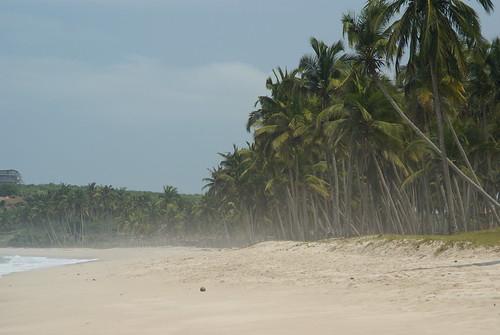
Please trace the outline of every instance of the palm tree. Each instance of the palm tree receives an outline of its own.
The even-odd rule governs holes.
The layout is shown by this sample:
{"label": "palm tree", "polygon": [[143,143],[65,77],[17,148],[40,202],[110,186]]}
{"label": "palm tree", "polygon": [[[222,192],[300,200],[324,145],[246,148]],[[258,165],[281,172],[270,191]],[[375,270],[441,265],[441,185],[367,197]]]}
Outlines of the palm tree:
{"label": "palm tree", "polygon": [[299,67],[303,77],[306,81],[305,85],[308,90],[320,97],[322,109],[326,108],[331,99],[333,91],[343,75],[343,70],[345,66],[343,62],[343,57],[339,55],[344,51],[342,42],[339,41],[329,46],[313,37],[309,40],[315,55],[307,55],[302,57],[300,61]]}
{"label": "palm tree", "polygon": [[[370,165],[376,168],[380,182],[383,187],[382,191],[387,197],[391,205],[390,211],[397,217],[397,210],[390,191],[390,187],[386,181],[386,177],[380,165],[386,161],[404,167],[400,156],[402,152],[405,135],[405,128],[395,120],[392,114],[388,114],[388,103],[379,92],[372,87],[370,80],[365,75],[358,73],[353,69],[343,89],[343,101],[323,111],[318,118],[321,122],[326,136],[335,143],[344,142],[347,148],[348,174],[347,183],[345,192],[346,196],[346,223],[352,225],[351,213],[353,172],[357,171],[359,179],[364,179],[370,174],[367,168]],[[395,231],[404,232],[403,223],[400,218],[395,218]],[[360,160],[361,156],[368,157]]]}
{"label": "palm tree", "polygon": [[[377,0],[371,0],[365,7],[359,17],[353,14],[344,15],[343,20],[344,34],[347,35],[349,45],[354,48],[355,54],[347,56],[356,68],[360,68],[360,72],[369,75],[375,82],[386,98],[398,114],[411,129],[438,154],[442,155],[440,148],[433,143],[405,113],[401,108],[399,104],[392,96],[387,88],[388,82],[380,76],[380,72],[383,67],[388,56],[388,40],[391,30],[387,30],[386,26],[390,18],[388,14],[389,8],[385,1]],[[500,204],[477,183],[475,182],[456,165],[451,160],[447,159],[446,162],[457,174],[492,203],[492,206],[496,206],[500,207]],[[413,66],[419,59],[415,57],[413,63],[409,64]],[[394,51],[389,51],[389,55]],[[397,62],[400,59],[396,57]]]}
{"label": "palm tree", "polygon": [[162,198],[166,204],[169,204],[178,201],[180,197],[178,190],[176,187],[170,185],[166,185],[163,187],[163,191]]}
{"label": "palm tree", "polygon": [[[412,64],[418,58],[423,60],[431,75],[434,108],[437,124],[439,145],[445,184],[449,218],[451,223],[448,227],[450,233],[457,229],[455,209],[444,134],[444,117],[441,109],[442,103],[439,87],[442,76],[447,74],[455,76],[465,71],[465,59],[462,47],[462,39],[474,44],[481,39],[480,25],[476,12],[461,0],[390,0],[386,10],[386,17],[391,18],[401,13],[401,17],[391,24],[389,42],[389,56],[394,56],[397,69],[406,49],[409,48],[409,58],[408,63]],[[487,12],[493,10],[493,3],[489,0],[477,0]]]}
{"label": "palm tree", "polygon": [[[305,86],[314,99],[319,99],[319,108],[312,108],[313,112],[313,126],[318,123],[318,116],[331,105],[340,93],[339,89],[341,88],[346,78],[346,70],[345,55],[341,54],[344,50],[342,41],[335,42],[330,46],[321,41],[311,37],[310,44],[315,54],[303,56],[300,61],[299,67],[302,77],[305,81]],[[339,225],[340,223],[340,198],[338,183],[338,171],[336,163],[335,151],[332,146],[328,141],[323,141],[323,137],[320,131],[316,131],[313,135],[317,144],[321,147],[318,159],[324,154],[325,163],[328,171],[328,175],[327,179],[330,184],[331,210],[335,217],[334,222]],[[315,185],[320,189],[326,184],[320,180],[316,180]],[[346,221],[350,220],[350,216],[348,212]]]}

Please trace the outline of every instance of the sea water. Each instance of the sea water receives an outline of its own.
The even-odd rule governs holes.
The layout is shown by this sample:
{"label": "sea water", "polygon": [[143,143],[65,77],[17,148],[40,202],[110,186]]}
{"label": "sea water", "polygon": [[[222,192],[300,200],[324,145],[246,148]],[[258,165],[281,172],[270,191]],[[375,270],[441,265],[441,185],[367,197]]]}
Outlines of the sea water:
{"label": "sea water", "polygon": [[98,259],[72,259],[52,258],[44,257],[22,256],[17,255],[13,256],[0,256],[0,277],[11,273],[20,272],[52,267],[96,261]]}

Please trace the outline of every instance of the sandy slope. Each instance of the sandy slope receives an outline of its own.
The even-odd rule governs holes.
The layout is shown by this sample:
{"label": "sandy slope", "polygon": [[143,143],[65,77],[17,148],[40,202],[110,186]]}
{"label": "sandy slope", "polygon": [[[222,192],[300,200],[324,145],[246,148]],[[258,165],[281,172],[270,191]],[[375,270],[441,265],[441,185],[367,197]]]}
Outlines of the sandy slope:
{"label": "sandy slope", "polygon": [[[338,241],[323,243],[270,242],[239,250],[172,248],[111,249],[107,250],[69,249],[24,250],[0,249],[0,255],[11,254],[43,255],[65,257],[101,258],[98,262],[10,275],[0,279],[0,334],[66,335],[77,334],[240,334],[500,334],[500,252],[480,250],[468,251],[452,250],[435,257],[436,246],[421,246],[418,250],[413,246],[362,239],[354,241]],[[199,292],[200,286],[206,286],[207,292]]]}

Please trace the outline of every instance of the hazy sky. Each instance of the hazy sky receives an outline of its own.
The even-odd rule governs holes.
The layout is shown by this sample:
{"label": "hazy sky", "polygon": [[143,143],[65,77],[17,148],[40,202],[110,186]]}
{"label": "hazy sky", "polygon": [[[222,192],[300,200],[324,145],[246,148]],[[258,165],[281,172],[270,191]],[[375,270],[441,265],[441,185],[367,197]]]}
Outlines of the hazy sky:
{"label": "hazy sky", "polygon": [[[58,183],[85,184],[92,182],[136,189],[159,191],[164,184],[176,185],[182,192],[200,192],[207,169],[217,163],[217,152],[229,151],[234,143],[243,144],[249,137],[244,128],[247,116],[252,109],[257,96],[265,93],[265,79],[275,66],[295,67],[302,54],[309,52],[308,39],[312,36],[331,42],[341,37],[340,17],[343,12],[360,9],[365,0],[334,1],[330,0],[293,1],[289,0],[0,0],[0,168],[14,168],[20,170],[26,183]],[[491,16],[482,15],[485,35],[491,37],[500,34],[500,10]]]}

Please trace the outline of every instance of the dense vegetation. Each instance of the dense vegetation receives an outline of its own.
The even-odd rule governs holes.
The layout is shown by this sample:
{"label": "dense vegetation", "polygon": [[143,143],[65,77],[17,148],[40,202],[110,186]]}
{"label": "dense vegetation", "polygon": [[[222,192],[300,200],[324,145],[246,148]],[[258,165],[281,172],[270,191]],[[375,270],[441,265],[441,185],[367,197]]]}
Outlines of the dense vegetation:
{"label": "dense vegetation", "polygon": [[[249,116],[247,130],[253,133],[253,141],[243,148],[234,147],[232,152],[221,154],[221,162],[206,179],[206,194],[201,197],[180,196],[171,186],[162,194],[118,190],[108,186],[75,187],[62,185],[24,190],[24,202],[12,208],[4,205],[0,212],[0,229],[5,232],[16,231],[22,242],[38,243],[41,235],[48,244],[62,244],[107,234],[184,236],[210,232],[228,239],[244,236],[249,241],[270,238],[307,240],[333,236],[345,236],[380,233],[413,234],[444,234],[498,227],[500,208],[500,38],[489,41],[482,36],[477,13],[462,0],[370,0],[359,14],[344,14],[340,27],[346,40],[330,44],[311,38],[312,53],[302,57],[297,68],[292,70],[276,69],[266,83],[269,95],[258,97],[256,108]],[[491,0],[476,0],[489,13],[494,8]]]}
{"label": "dense vegetation", "polygon": [[180,195],[173,186],[165,186],[162,193],[128,191],[124,189],[116,189],[111,186],[99,186],[93,183],[83,187],[67,185],[19,185],[14,193],[9,185],[9,190],[24,201],[10,207],[6,200],[0,202],[0,234],[8,245],[68,245],[77,244],[86,245],[104,242],[118,243],[144,239],[150,241],[154,239],[165,242],[165,238],[171,237],[182,238],[188,230],[191,235],[199,230],[197,216],[197,206],[200,196],[194,195]]}
{"label": "dense vegetation", "polygon": [[[416,1],[403,0],[381,1],[371,0],[359,14],[343,15],[342,26],[348,47],[341,41],[329,45],[311,38],[312,54],[303,56],[297,69],[287,71],[278,68],[267,82],[268,96],[259,97],[256,110],[249,117],[248,130],[253,132],[254,142],[223,155],[221,164],[210,172],[206,201],[226,227],[227,232],[236,227],[246,229],[251,240],[257,235],[267,234],[286,239],[310,239],[332,236],[380,233],[414,234],[449,233],[495,227],[499,225],[500,152],[500,40],[487,41],[481,35],[479,19],[473,9],[463,2],[446,0]],[[494,9],[491,0],[479,0],[480,5],[488,12]],[[396,73],[391,81],[386,73]]]}

